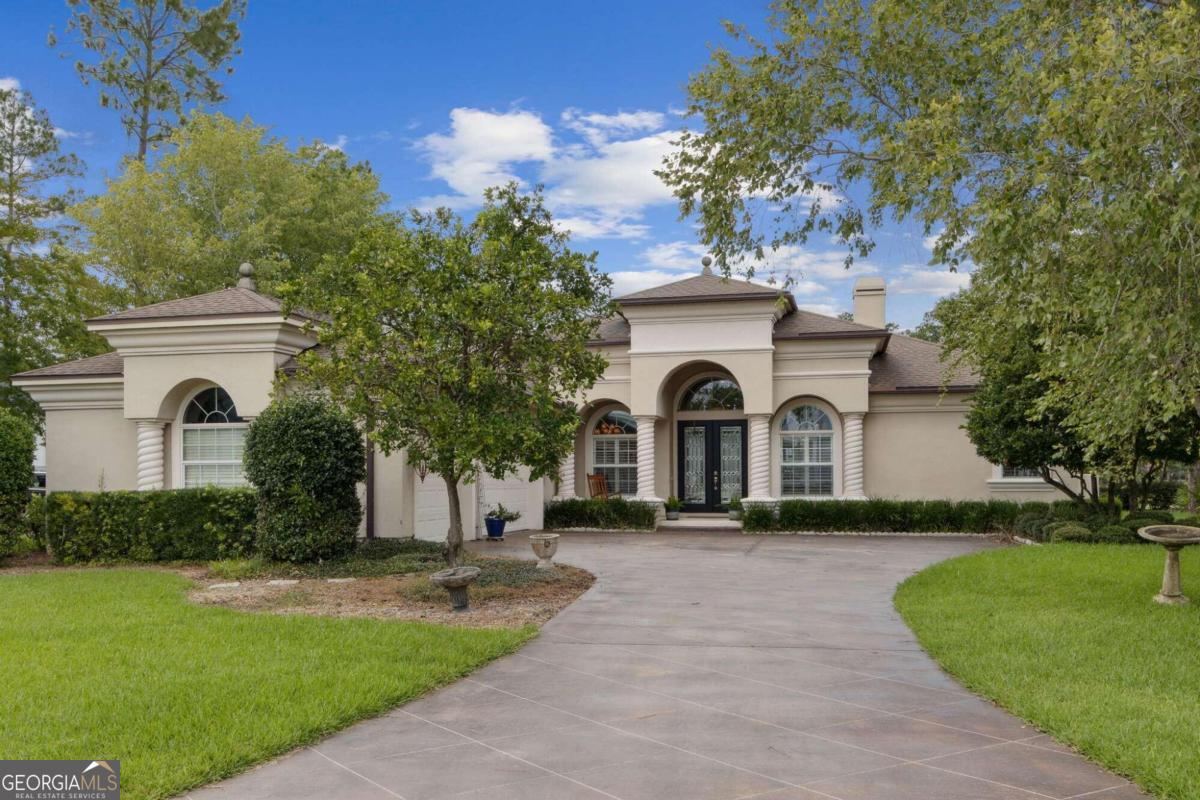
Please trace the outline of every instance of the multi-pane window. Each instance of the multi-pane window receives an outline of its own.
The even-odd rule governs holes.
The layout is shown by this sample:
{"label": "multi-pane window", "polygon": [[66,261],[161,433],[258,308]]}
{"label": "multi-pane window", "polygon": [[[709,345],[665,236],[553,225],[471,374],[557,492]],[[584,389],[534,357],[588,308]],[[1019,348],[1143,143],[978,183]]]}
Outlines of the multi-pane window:
{"label": "multi-pane window", "polygon": [[1011,467],[1005,466],[1002,469],[1002,477],[1006,479],[1041,479],[1042,475],[1040,470],[1035,468]]}
{"label": "multi-pane window", "polygon": [[816,406],[800,406],[789,411],[781,426],[781,493],[785,496],[832,496],[834,491],[833,425],[827,414]]}
{"label": "multi-pane window", "polygon": [[632,496],[637,493],[637,465],[636,422],[629,413],[614,410],[600,418],[593,430],[591,473],[604,476],[610,494]]}
{"label": "multi-pane window", "polygon": [[728,378],[701,378],[686,391],[681,399],[680,411],[736,410],[742,409],[744,404],[742,391],[736,382]]}
{"label": "multi-pane window", "polygon": [[225,486],[240,486],[246,483],[243,472],[243,451],[247,425],[237,412],[235,405],[225,390],[214,387],[200,391],[190,399],[184,413],[182,431],[182,451],[183,485],[188,488],[210,485]]}

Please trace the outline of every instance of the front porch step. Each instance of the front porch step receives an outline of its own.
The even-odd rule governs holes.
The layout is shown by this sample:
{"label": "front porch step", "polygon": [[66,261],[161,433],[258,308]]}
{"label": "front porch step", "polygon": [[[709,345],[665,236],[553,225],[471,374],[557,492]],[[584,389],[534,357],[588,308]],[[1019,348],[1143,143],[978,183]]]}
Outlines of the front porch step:
{"label": "front porch step", "polygon": [[727,515],[688,515],[684,514],[677,520],[660,520],[656,529],[660,531],[685,530],[695,530],[740,532],[742,528],[742,522],[729,519]]}

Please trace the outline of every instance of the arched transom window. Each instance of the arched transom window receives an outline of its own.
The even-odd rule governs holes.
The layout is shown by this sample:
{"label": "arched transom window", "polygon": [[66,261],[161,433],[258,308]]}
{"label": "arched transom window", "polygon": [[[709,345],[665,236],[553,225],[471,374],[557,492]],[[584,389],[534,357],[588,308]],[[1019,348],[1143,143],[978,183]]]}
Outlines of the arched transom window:
{"label": "arched transom window", "polygon": [[185,406],[182,422],[182,468],[183,486],[189,488],[208,485],[227,486],[245,485],[242,461],[247,423],[239,416],[233,401],[226,391],[218,386],[201,390],[191,397]]}
{"label": "arched transom window", "polygon": [[679,411],[733,410],[744,408],[742,391],[736,382],[727,378],[712,377],[699,380],[690,387],[682,396]]}
{"label": "arched transom window", "polygon": [[637,450],[636,441],[637,423],[631,414],[619,410],[613,410],[600,417],[592,430],[591,473],[604,476],[610,494],[633,496],[637,493]]}
{"label": "arched transom window", "polygon": [[834,491],[834,478],[833,425],[828,415],[819,407],[808,405],[801,405],[789,411],[781,423],[781,493],[785,496],[831,496]]}

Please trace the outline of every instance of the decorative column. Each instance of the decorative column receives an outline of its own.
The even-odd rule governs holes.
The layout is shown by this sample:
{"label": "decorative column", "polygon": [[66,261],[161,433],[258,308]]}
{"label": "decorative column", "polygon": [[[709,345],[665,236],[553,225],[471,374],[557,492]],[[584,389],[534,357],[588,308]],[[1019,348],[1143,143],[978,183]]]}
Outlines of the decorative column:
{"label": "decorative column", "polygon": [[662,499],[657,497],[655,487],[655,427],[658,417],[651,415],[635,416],[637,427],[636,441],[638,478],[637,483],[637,500],[645,502],[663,503]]}
{"label": "decorative column", "polygon": [[137,487],[138,491],[158,490],[164,488],[165,467],[164,462],[164,437],[165,423],[157,420],[140,420],[136,422],[137,430]]}
{"label": "decorative column", "polygon": [[843,414],[843,465],[844,469],[843,488],[843,496],[848,499],[866,499],[864,488],[863,433],[863,412]]}
{"label": "decorative column", "polygon": [[571,451],[566,455],[559,468],[558,492],[555,499],[562,500],[572,499],[576,497],[576,480],[575,449],[573,446]]}
{"label": "decorative column", "polygon": [[748,414],[748,465],[749,481],[747,502],[774,502],[770,490],[770,414],[765,414]]}

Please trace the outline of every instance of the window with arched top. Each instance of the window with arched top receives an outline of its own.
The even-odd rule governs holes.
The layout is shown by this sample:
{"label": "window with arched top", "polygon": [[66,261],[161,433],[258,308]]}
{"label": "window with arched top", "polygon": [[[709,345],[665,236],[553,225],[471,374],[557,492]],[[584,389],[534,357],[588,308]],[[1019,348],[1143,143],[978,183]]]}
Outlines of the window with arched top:
{"label": "window with arched top", "polygon": [[819,407],[810,405],[800,405],[788,411],[781,423],[780,441],[781,445],[781,494],[785,496],[831,496],[834,492],[834,426],[828,414]]}
{"label": "window with arched top", "polygon": [[597,419],[592,430],[592,439],[590,473],[604,476],[609,492],[616,495],[635,496],[637,491],[637,452],[636,441],[637,423],[632,415],[624,411],[612,410]]}
{"label": "window with arched top", "polygon": [[711,377],[701,379],[689,387],[682,397],[678,410],[685,411],[732,410],[741,410],[744,406],[742,391],[736,382],[727,378]]}
{"label": "window with arched top", "polygon": [[243,471],[244,440],[248,425],[239,414],[232,399],[226,391],[219,387],[209,387],[196,393],[187,401],[182,416],[181,443],[182,484],[186,489],[208,485],[225,486],[241,486],[246,484]]}

